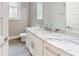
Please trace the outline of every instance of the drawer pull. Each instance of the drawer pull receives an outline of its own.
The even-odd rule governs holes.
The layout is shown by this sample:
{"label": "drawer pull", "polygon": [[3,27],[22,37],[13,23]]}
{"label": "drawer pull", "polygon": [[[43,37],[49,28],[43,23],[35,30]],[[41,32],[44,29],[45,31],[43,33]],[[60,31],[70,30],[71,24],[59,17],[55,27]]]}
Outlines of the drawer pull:
{"label": "drawer pull", "polygon": [[51,50],[49,49],[51,48],[46,47],[45,48],[57,56],[59,56],[61,55],[54,52]]}

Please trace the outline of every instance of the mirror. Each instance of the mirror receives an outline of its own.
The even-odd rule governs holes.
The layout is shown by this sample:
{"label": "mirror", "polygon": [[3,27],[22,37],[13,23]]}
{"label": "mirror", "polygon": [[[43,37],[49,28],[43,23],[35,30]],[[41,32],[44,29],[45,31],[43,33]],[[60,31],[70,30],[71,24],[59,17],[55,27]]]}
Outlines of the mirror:
{"label": "mirror", "polygon": [[65,3],[63,2],[44,2],[44,25],[48,25],[48,26],[52,24],[52,27],[56,29],[64,29],[65,31],[66,27],[66,10]]}

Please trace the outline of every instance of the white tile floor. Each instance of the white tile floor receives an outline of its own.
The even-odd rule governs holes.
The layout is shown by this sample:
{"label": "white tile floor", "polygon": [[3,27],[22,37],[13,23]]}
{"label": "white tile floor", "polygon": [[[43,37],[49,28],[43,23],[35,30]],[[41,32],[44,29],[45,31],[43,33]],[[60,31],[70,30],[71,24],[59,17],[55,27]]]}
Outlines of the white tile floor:
{"label": "white tile floor", "polygon": [[9,45],[9,56],[31,56],[30,52],[29,52],[24,43],[18,42],[20,41],[16,41],[14,42],[10,42]]}

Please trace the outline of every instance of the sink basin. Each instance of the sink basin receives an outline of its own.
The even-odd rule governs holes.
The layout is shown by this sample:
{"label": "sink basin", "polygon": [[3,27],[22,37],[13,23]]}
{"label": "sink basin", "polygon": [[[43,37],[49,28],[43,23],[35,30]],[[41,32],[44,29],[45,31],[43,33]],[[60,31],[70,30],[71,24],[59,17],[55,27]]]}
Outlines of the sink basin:
{"label": "sink basin", "polygon": [[56,34],[54,34],[50,35],[52,34],[48,35],[46,35],[47,38],[52,39],[65,39],[67,38],[62,35]]}

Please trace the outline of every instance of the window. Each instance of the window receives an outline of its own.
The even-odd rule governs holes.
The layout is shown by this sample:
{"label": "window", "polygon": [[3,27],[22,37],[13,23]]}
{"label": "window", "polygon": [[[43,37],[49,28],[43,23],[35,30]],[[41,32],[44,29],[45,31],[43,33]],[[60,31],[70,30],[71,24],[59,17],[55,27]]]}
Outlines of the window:
{"label": "window", "polygon": [[43,3],[39,2],[37,4],[37,20],[43,20]]}
{"label": "window", "polygon": [[16,20],[20,19],[20,10],[19,3],[15,2],[9,2],[9,16],[10,20],[15,20],[18,19]]}

